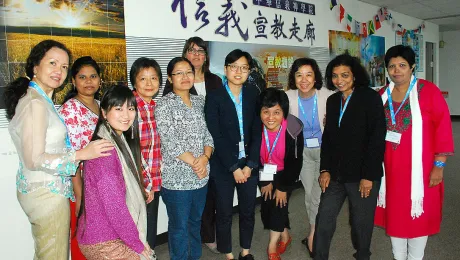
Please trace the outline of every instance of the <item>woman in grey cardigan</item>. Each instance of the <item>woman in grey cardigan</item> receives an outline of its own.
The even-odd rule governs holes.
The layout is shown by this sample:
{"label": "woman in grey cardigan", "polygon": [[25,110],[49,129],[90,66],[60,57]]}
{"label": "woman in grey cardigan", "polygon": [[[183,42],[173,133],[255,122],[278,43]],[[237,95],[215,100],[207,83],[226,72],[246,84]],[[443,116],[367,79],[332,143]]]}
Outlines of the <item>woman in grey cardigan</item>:
{"label": "woman in grey cardigan", "polygon": [[286,92],[288,96],[290,105],[289,112],[300,119],[303,123],[304,127],[303,131],[304,139],[303,164],[300,176],[305,192],[305,203],[309,219],[310,227],[310,231],[308,235],[302,242],[311,253],[315,226],[315,221],[321,194],[321,190],[318,182],[320,162],[320,148],[326,111],[326,102],[328,97],[335,92],[322,87],[323,83],[321,73],[316,61],[309,58],[300,58],[294,61],[289,74],[288,91]]}

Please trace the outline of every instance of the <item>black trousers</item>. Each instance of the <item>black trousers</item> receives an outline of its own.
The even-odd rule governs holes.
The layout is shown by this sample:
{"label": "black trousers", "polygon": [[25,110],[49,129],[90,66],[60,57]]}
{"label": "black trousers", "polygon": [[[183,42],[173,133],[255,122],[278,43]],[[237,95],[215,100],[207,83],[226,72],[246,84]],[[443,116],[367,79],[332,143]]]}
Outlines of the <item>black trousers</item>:
{"label": "black trousers", "polygon": [[233,200],[235,187],[236,187],[238,197],[239,219],[240,248],[250,249],[253,235],[255,220],[255,205],[258,179],[258,175],[251,175],[247,182],[242,184],[237,184],[233,178],[225,179],[215,179],[216,195],[216,239],[218,252],[219,251],[226,254],[232,252],[232,241],[231,234],[232,220]]}
{"label": "black trousers", "polygon": [[[273,186],[272,195],[270,199],[268,197],[266,201],[263,195],[261,198],[261,218],[264,228],[267,229],[278,232],[283,232],[285,228],[290,229],[290,224],[288,215],[289,215],[288,209],[290,196],[292,195],[290,191],[287,192],[287,199],[288,203],[281,208],[280,205],[276,206],[276,198],[273,200],[273,196],[277,187]],[[259,186],[260,188],[271,183],[273,184],[273,182],[259,182]]]}
{"label": "black trousers", "polygon": [[151,248],[152,249],[156,248],[155,247],[157,231],[157,227],[158,213],[159,201],[160,193],[159,191],[154,193],[154,198],[149,204],[148,203],[146,208],[147,214],[147,239],[146,237],[147,242]]}
{"label": "black trousers", "polygon": [[374,217],[380,185],[380,182],[374,182],[369,197],[365,198],[361,198],[361,194],[359,191],[359,182],[353,183],[341,183],[331,180],[329,186],[324,193],[322,193],[316,221],[315,231],[313,245],[313,250],[315,255],[314,260],[325,260],[329,258],[329,253],[331,241],[336,228],[337,217],[344,202],[347,197],[350,205],[350,211],[351,233],[354,246],[357,251],[354,257],[359,260],[369,260],[371,255],[370,248],[374,224]]}
{"label": "black trousers", "polygon": [[205,207],[202,215],[201,230],[201,237],[202,243],[214,243],[216,240],[216,197],[214,177],[210,177],[208,183],[208,190],[207,194]]}

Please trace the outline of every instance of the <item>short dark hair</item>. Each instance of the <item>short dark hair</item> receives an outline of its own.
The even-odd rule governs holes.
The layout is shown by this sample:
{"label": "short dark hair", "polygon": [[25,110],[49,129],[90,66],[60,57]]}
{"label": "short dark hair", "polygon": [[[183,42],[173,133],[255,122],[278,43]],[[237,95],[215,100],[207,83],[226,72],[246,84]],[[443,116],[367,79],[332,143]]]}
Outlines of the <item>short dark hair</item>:
{"label": "short dark hair", "polygon": [[243,51],[239,49],[235,49],[228,54],[225,59],[225,63],[224,65],[226,66],[232,63],[233,63],[242,57],[244,57],[246,58],[250,69],[252,69],[252,66],[255,64],[252,62],[252,58],[251,55],[247,52]]}
{"label": "short dark hair", "polygon": [[415,53],[411,47],[402,45],[397,45],[388,49],[385,55],[384,59],[386,68],[388,69],[389,63],[392,58],[400,57],[406,60],[409,64],[410,68],[412,68],[415,63]]}
{"label": "short dark hair", "polygon": [[314,73],[315,78],[315,82],[314,87],[318,90],[322,89],[323,82],[322,75],[319,67],[317,63],[314,59],[308,58],[299,58],[294,61],[294,62],[291,67],[288,78],[288,88],[293,90],[297,89],[295,82],[295,74],[300,68],[301,67],[306,65],[311,66],[312,69]]}
{"label": "short dark hair", "polygon": [[[71,68],[71,75],[72,79],[75,79],[80,70],[84,67],[89,66],[94,68],[99,76],[100,76],[100,68],[96,61],[90,56],[85,56],[78,58],[73,64]],[[64,103],[73,98],[78,94],[78,91],[76,87],[73,87],[66,95],[63,102]],[[94,99],[99,99],[100,97],[99,91],[94,94]]]}
{"label": "short dark hair", "polygon": [[156,72],[159,78],[160,87],[162,84],[163,80],[160,66],[159,66],[158,62],[153,59],[145,57],[141,57],[137,59],[136,59],[132,65],[130,71],[130,82],[133,88],[135,90],[136,78],[142,69],[150,68],[153,68]]}
{"label": "short dark hair", "polygon": [[49,50],[53,48],[57,48],[62,50],[66,52],[69,58],[69,62],[71,62],[71,53],[69,49],[63,44],[54,40],[44,40],[39,43],[32,48],[26,61],[25,65],[25,69],[26,75],[18,78],[8,84],[3,97],[6,105],[6,113],[7,119],[12,119],[15,114],[15,110],[17,105],[19,101],[26,93],[30,82],[34,75],[34,67],[39,65],[41,61]]}
{"label": "short dark hair", "polygon": [[332,82],[332,72],[334,68],[342,65],[349,67],[354,77],[354,81],[353,86],[356,87],[370,87],[370,78],[368,73],[361,63],[359,58],[351,56],[347,53],[336,56],[333,60],[331,60],[327,66],[325,75],[326,85],[328,89],[332,90],[336,90],[336,88]]}
{"label": "short dark hair", "polygon": [[209,60],[208,48],[207,44],[202,38],[198,37],[190,37],[186,42],[183,49],[182,55],[185,59],[187,51],[192,47],[193,43],[194,44],[201,48],[205,51],[205,59],[202,68],[202,70],[204,73],[209,72],[210,58]]}
{"label": "short dark hair", "polygon": [[260,102],[260,109],[259,113],[261,112],[262,108],[270,108],[279,105],[283,111],[283,115],[286,119],[289,113],[289,100],[286,93],[284,91],[274,88],[268,88],[261,93],[259,98]]}

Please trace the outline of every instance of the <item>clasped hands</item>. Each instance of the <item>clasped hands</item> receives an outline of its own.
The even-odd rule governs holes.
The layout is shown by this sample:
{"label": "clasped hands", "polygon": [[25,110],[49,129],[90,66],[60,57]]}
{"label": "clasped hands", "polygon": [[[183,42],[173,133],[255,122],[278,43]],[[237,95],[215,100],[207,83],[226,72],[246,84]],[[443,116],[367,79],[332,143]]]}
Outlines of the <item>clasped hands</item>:
{"label": "clasped hands", "polygon": [[246,165],[243,169],[239,168],[234,171],[233,173],[235,181],[235,182],[240,184],[243,183],[247,182],[247,180],[251,175],[251,171],[253,170],[247,166]]}
{"label": "clasped hands", "polygon": [[207,170],[208,158],[204,155],[200,155],[199,157],[195,157],[192,163],[190,164],[193,170],[197,175],[199,179],[203,179],[204,178],[208,175]]}

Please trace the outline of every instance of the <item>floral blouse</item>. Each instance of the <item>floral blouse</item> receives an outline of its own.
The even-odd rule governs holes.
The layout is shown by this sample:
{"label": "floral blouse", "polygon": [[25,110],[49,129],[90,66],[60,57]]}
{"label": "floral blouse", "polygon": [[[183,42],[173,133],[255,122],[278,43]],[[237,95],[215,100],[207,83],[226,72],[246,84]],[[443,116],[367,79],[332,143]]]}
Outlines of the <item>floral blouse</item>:
{"label": "floral blouse", "polygon": [[79,150],[85,147],[89,143],[91,139],[97,123],[99,116],[93,112],[77,99],[76,98],[72,98],[62,105],[59,110],[60,115],[64,118],[67,128],[71,144],[74,150]]}
{"label": "floral blouse", "polygon": [[[174,93],[172,91],[158,101],[155,111],[155,115],[157,126],[161,141],[161,150],[163,158],[162,181],[162,187],[173,190],[191,190],[198,189],[206,185],[209,178],[208,176],[200,180],[191,167],[191,166],[176,157],[186,152],[191,152],[195,158],[203,154],[205,146],[214,147],[213,140],[206,125],[204,114],[204,96],[190,95],[192,107],[185,105],[180,97]],[[210,169],[208,163],[207,168],[208,174]]]}
{"label": "floral blouse", "polygon": [[75,159],[75,151],[67,148],[66,143],[67,132],[66,127],[62,122],[54,107],[34,89],[29,88],[25,96],[20,99],[16,109],[16,113],[9,125],[9,132],[14,143],[19,156],[19,167],[16,178],[17,190],[22,193],[29,193],[41,188],[46,188],[52,192],[74,200],[73,188],[70,176],[74,176],[78,163]]}

